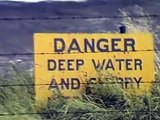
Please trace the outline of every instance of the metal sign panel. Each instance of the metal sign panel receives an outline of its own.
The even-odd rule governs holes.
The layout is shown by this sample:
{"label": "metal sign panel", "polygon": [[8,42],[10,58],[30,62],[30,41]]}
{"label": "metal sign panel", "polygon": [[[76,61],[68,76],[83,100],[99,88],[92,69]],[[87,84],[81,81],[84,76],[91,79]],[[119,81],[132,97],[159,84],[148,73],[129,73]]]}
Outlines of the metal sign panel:
{"label": "metal sign panel", "polygon": [[152,34],[148,33],[119,34],[117,33],[114,34],[102,33],[87,34],[83,33],[77,34],[53,33],[36,33],[34,36],[34,48],[35,56],[34,54],[35,68],[35,80],[36,88],[35,86],[36,98],[37,102],[47,102],[48,98],[53,95],[56,90],[60,91],[66,96],[77,96],[82,94],[87,79],[93,82],[96,81],[99,74],[97,71],[103,72],[105,74],[111,74],[116,77],[117,81],[121,82],[122,87],[127,90],[136,94],[140,94],[145,92],[149,90],[151,86],[151,82],[153,82],[155,78],[154,73],[154,59],[153,42],[153,38]]}

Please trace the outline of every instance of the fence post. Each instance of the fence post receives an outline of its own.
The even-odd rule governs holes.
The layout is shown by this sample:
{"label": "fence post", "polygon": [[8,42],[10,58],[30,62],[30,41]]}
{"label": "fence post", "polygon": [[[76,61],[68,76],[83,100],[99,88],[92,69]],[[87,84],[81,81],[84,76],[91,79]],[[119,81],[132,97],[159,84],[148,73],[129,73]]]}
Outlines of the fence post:
{"label": "fence post", "polygon": [[121,34],[125,34],[126,32],[126,26],[121,26],[119,27],[120,31]]}

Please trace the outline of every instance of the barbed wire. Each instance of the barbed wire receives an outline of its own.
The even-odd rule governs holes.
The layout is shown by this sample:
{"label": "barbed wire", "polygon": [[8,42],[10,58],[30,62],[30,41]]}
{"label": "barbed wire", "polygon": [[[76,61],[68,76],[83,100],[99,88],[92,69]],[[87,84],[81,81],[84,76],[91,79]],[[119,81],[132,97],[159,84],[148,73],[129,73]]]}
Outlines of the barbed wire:
{"label": "barbed wire", "polygon": [[[87,85],[92,85],[101,84],[99,85],[108,84],[138,84],[136,82],[130,82],[126,81],[124,82],[103,82],[97,83],[99,82],[95,83],[89,83],[85,82],[87,83],[84,82],[78,83],[82,85],[89,84]],[[27,86],[48,86],[51,84],[0,84],[0,87],[9,87],[24,86],[24,87]],[[147,81],[149,82],[140,82],[139,84],[153,84],[160,83],[160,81],[149,81],[151,82]],[[56,86],[61,85],[61,86],[65,84],[62,83],[57,83],[55,84]],[[69,85],[78,84],[76,83],[66,83]]]}
{"label": "barbed wire", "polygon": [[113,51],[101,52],[100,51],[88,52],[59,52],[55,53],[57,52],[53,53],[46,53],[48,52],[44,53],[46,52],[40,53],[29,52],[27,53],[0,53],[0,56],[25,56],[40,55],[46,55],[59,54],[59,55],[62,54],[74,54],[89,53],[104,53],[102,54],[107,53],[105,54],[110,53],[122,53],[137,52],[143,52],[148,51],[146,52],[152,51],[156,52],[160,51],[155,49],[153,50],[147,49],[149,50],[141,50],[129,51],[125,51],[121,50],[123,51],[117,51],[119,52],[115,51],[117,52]]}
{"label": "barbed wire", "polygon": [[122,111],[118,110],[106,110],[104,111],[87,111],[75,112],[77,111],[73,112],[72,111],[64,112],[66,111],[62,112],[57,112],[59,111],[50,112],[52,111],[48,112],[31,112],[17,113],[0,113],[0,116],[7,116],[22,115],[43,115],[47,114],[45,115],[50,114],[48,115],[58,114],[65,113],[65,114],[69,113],[80,114],[91,113],[98,114],[99,112],[99,114],[103,113],[106,114],[104,113],[115,112],[122,112],[122,113],[126,112],[130,112],[134,113],[132,112],[145,113],[155,113],[160,111],[154,111],[156,110],[151,111],[151,110],[144,111],[140,111],[136,110],[138,111],[121,110]]}
{"label": "barbed wire", "polygon": [[43,17],[4,17],[0,18],[0,21],[15,21],[30,20],[57,20],[72,19],[72,20],[79,19],[103,19],[107,18],[109,19],[116,18],[114,19],[123,18],[149,18],[147,17],[155,18],[160,17],[160,14],[146,14],[144,15],[132,15],[122,16],[118,15],[110,16],[59,16]]}
{"label": "barbed wire", "polygon": [[[141,15],[123,16],[63,16],[45,17],[6,17],[0,18],[0,21],[21,21],[34,20],[32,21],[39,20],[71,20],[88,19],[113,19],[130,18],[149,18],[147,17],[155,18],[159,18],[160,16],[160,15],[156,14],[151,14],[153,15]],[[34,115],[38,114],[43,115],[48,114],[52,114],[65,113],[63,112],[26,112],[22,113],[0,113],[0,116],[6,116],[23,115]],[[75,112],[66,112],[69,113],[81,114],[90,113],[98,113],[96,114],[100,113],[117,112],[137,112],[141,113],[156,112],[160,112],[158,111],[131,111],[125,110],[127,111],[121,110],[123,111],[113,110],[110,110],[106,111],[97,111],[91,112],[87,111]],[[0,56],[26,56],[37,55],[54,54],[67,54],[65,53],[7,53],[0,53]],[[23,86],[47,86],[51,84],[2,84],[0,87],[6,87]],[[94,84],[117,84],[116,82],[108,82],[106,83],[91,83]],[[160,82],[156,81],[157,82],[140,82],[142,83],[151,84],[160,83]],[[138,50],[133,52],[146,51],[157,51],[155,50]],[[79,83],[82,84],[92,84],[90,83]],[[73,54],[78,52],[73,52],[75,53],[66,53],[69,54]],[[132,51],[128,51],[125,53],[130,52]],[[58,85],[63,85],[61,84],[55,84]],[[87,53],[91,53],[89,52],[84,52]],[[67,83],[70,84],[74,84],[72,83]],[[118,84],[122,84],[123,83],[118,83]]]}
{"label": "barbed wire", "polygon": [[[0,21],[14,21],[29,20],[57,20],[72,19],[97,19],[112,18],[130,18],[128,17],[135,18],[145,18],[150,17],[155,18],[160,17],[160,14],[148,14],[143,15],[135,15],[119,16],[121,15],[117,16],[119,15],[111,16],[62,16],[46,17],[4,17],[0,18]],[[28,56],[40,54],[42,55],[43,54],[58,54],[56,53],[0,53],[0,56],[18,56],[16,55],[21,56]],[[141,51],[158,51],[156,50],[138,50]],[[66,54],[64,53],[57,53],[60,54]],[[90,52],[86,52],[84,53],[88,53]],[[129,52],[131,51],[126,51]],[[111,52],[110,50],[109,52]],[[137,52],[136,50],[135,52]],[[76,53],[75,51],[74,53]],[[73,55],[73,52],[72,53]]]}

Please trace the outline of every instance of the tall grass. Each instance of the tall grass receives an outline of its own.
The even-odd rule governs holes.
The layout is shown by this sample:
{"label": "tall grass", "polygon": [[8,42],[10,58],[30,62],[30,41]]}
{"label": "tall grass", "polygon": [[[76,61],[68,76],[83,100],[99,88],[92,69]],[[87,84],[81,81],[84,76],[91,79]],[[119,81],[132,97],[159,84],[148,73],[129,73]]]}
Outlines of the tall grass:
{"label": "tall grass", "polygon": [[52,120],[50,119],[59,120],[90,120],[107,120],[111,119],[118,120],[122,119],[123,120],[143,120],[160,119],[160,90],[159,79],[157,79],[157,83],[154,84],[152,89],[151,94],[147,94],[140,96],[132,95],[126,92],[120,87],[118,83],[112,84],[103,84],[99,82],[91,87],[90,88],[90,84],[88,84],[86,89],[90,89],[90,93],[85,94],[84,93],[83,98],[76,98],[68,99],[58,94],[58,95],[53,96],[52,102],[48,103],[48,106],[44,111],[50,112],[51,114],[43,116],[42,115],[42,119],[46,120]]}
{"label": "tall grass", "polygon": [[[118,120],[136,120],[138,119],[143,120],[160,119],[160,77],[158,76],[155,84],[153,84],[151,94],[140,96],[131,95],[122,89],[117,82],[112,79],[113,84],[107,83],[112,81],[103,81],[105,80],[100,78],[97,84],[92,84],[88,83],[86,87],[86,93],[80,98],[73,98],[67,99],[69,98],[64,97],[59,93],[55,94],[49,102],[47,106],[44,107],[38,111],[35,110],[34,101],[34,86],[8,86],[0,87],[0,113],[3,114],[13,113],[16,115],[12,115],[0,116],[0,120],[107,120],[111,119]],[[14,72],[8,77],[1,77],[0,84],[10,84],[14,85],[19,84],[33,84],[33,79],[28,73],[18,69],[14,66]],[[34,112],[47,113],[45,114],[33,114],[19,115],[16,113],[29,113]],[[102,84],[102,81],[106,83],[105,84]]]}
{"label": "tall grass", "polygon": [[[24,85],[33,84],[34,82],[32,78],[29,74],[28,72],[24,72],[24,69],[19,69],[18,67],[14,66],[11,67],[14,69],[12,73],[10,75],[6,76],[0,78],[0,84],[4,86],[1,86],[0,89],[0,114],[15,114],[14,116],[10,115],[6,115],[2,116],[0,115],[0,120],[36,120],[34,119],[38,116],[22,115],[17,115],[16,114],[17,113],[33,112],[34,110],[34,86],[17,86],[20,85]],[[6,85],[16,85],[14,86],[5,86]]]}

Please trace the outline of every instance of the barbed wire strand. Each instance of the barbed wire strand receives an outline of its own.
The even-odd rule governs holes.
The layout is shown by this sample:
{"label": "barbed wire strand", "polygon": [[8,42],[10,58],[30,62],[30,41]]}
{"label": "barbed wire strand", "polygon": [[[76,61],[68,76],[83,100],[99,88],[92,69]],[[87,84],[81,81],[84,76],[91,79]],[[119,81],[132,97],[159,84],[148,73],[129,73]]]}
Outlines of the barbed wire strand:
{"label": "barbed wire strand", "polygon": [[[71,19],[95,19],[110,18],[126,18],[130,17],[135,18],[142,18],[151,17],[153,18],[160,17],[160,15],[158,14],[147,14],[149,15],[145,14],[147,15],[134,15],[128,16],[130,15],[126,16],[62,16],[46,17],[27,17],[29,18],[25,17],[4,17],[0,18],[1,22],[2,20],[5,21],[10,21],[25,20],[54,20],[58,19],[56,20]],[[0,56],[15,56],[17,55],[22,56],[26,56],[40,54],[54,54],[52,53],[7,53],[9,54],[4,53],[0,53]],[[145,50],[148,51],[157,51],[155,50]],[[64,54],[66,53],[61,53]],[[143,51],[145,51],[144,49]]]}
{"label": "barbed wire strand", "polygon": [[[0,84],[0,87],[9,87],[24,86],[24,87],[27,86],[48,86],[52,84],[46,84],[48,83],[44,84]],[[123,82],[105,82],[97,83],[99,82],[95,83],[89,83],[85,82],[87,83],[82,82],[78,84],[83,84],[81,85],[85,84],[83,85],[87,84],[90,85],[103,84],[101,85],[106,84],[137,84],[136,82],[132,82],[127,81]],[[160,83],[160,81],[153,81],[149,82],[150,81],[146,82],[140,82],[139,84],[155,84]],[[65,84],[61,83],[55,83],[56,86],[60,85],[61,86]],[[67,85],[71,85],[76,84],[78,83],[67,83]]]}
{"label": "barbed wire strand", "polygon": [[100,113],[98,114],[102,113],[117,112],[123,112],[121,113],[126,112],[133,112],[131,113],[135,112],[142,113],[148,113],[148,112],[152,113],[150,112],[155,113],[160,111],[154,111],[156,110],[152,111],[147,110],[149,111],[134,111],[124,110],[126,111],[122,110],[123,111],[117,110],[108,110],[106,111],[95,111],[89,112],[91,111],[86,111],[82,112],[84,111],[78,112],[74,111],[76,112],[70,112],[72,111],[69,112],[69,111],[66,113],[64,112],[66,111],[62,112],[31,112],[17,113],[0,113],[0,116],[7,116],[22,115],[34,115],[38,114],[41,115],[49,114],[50,115],[63,113],[67,114],[67,113],[82,114],[89,113],[93,113],[97,114]]}
{"label": "barbed wire strand", "polygon": [[[121,16],[63,16],[47,17],[25,17],[27,18],[23,17],[25,18],[19,17],[6,17],[0,18],[0,21],[14,21],[31,20],[58,20],[71,19],[75,20],[73,19],[101,19],[110,18],[108,19],[115,18],[130,18],[128,17],[135,18],[143,18],[150,17],[155,18],[160,17],[160,15],[156,14],[151,14],[153,15],[143,15]],[[63,112],[27,112],[23,113],[0,113],[0,116],[6,116],[21,115],[25,115],[42,114],[50,114],[65,113]],[[69,113],[99,113],[116,112],[141,112],[139,113],[146,112],[160,112],[158,111],[118,111],[114,110],[116,111],[103,111],[87,112],[66,112]],[[10,56],[23,55],[27,56],[25,55],[31,55],[42,54],[40,55],[49,54],[54,54],[52,53],[10,53],[12,54],[1,53],[0,56]],[[18,86],[28,86],[45,85],[51,85],[49,84],[15,84],[9,85],[10,84],[6,85],[0,85],[0,87]],[[93,83],[96,84],[115,84],[115,82],[111,82],[113,83]],[[143,83],[148,83],[152,84],[155,83],[159,83],[157,82],[140,82]],[[156,51],[154,50],[144,50],[147,51]],[[89,84],[87,83],[80,83],[83,84]],[[63,85],[61,84],[56,84],[59,85]],[[64,54],[63,52],[62,54]]]}
{"label": "barbed wire strand", "polygon": [[149,18],[147,17],[155,18],[160,17],[160,14],[148,14],[143,15],[134,15],[120,16],[116,15],[112,16],[59,16],[43,17],[4,17],[0,18],[0,21],[15,21],[30,20],[58,20],[71,19],[75,20],[76,19],[99,19],[110,18],[108,19],[116,18],[114,19],[123,18],[130,18],[128,17],[135,18]]}
{"label": "barbed wire strand", "polygon": [[[8,115],[6,116],[11,115],[27,115],[40,114],[53,114],[66,113],[64,112],[34,112],[36,113],[32,112],[34,113],[12,113],[4,114],[0,114],[0,116],[5,116]],[[116,111],[102,111],[88,112],[83,111],[85,112],[66,112],[69,113],[79,113],[77,114],[82,113],[84,113],[82,114],[87,113],[102,113],[115,112],[137,112],[141,113],[146,112],[160,112],[158,111],[118,111],[114,110]]]}
{"label": "barbed wire strand", "polygon": [[53,53],[43,53],[45,52],[41,53],[34,53],[30,52],[26,53],[0,53],[0,56],[25,56],[40,55],[46,55],[59,54],[57,55],[64,54],[74,54],[89,53],[104,53],[102,54],[107,53],[105,54],[110,53],[122,53],[137,52],[147,52],[151,51],[158,52],[157,50],[151,50],[147,49],[149,50],[141,50],[129,51],[125,51],[121,50],[123,51],[117,51],[119,52],[115,51],[117,52],[113,51],[101,52],[100,51],[90,52],[59,52],[55,53],[57,52]]}

